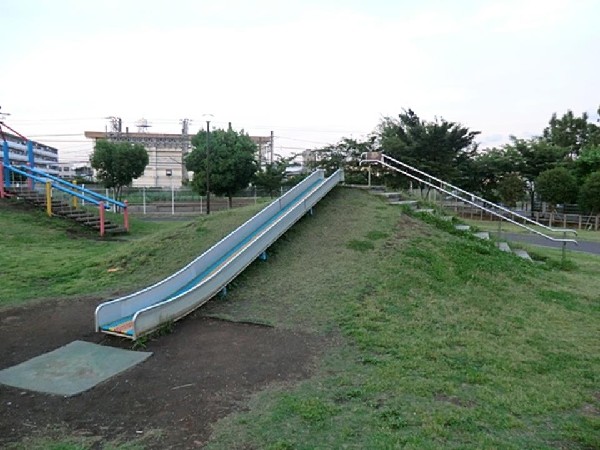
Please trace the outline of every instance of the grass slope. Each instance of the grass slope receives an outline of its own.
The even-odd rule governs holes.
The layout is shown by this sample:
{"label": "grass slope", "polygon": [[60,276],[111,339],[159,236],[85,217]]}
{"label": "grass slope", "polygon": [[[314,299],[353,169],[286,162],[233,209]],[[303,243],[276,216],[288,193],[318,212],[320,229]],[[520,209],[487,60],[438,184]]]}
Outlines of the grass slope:
{"label": "grass slope", "polygon": [[114,238],[103,239],[69,221],[48,217],[41,211],[29,209],[11,201],[1,201],[0,206],[0,227],[2,238],[2,249],[0,253],[0,269],[2,276],[0,287],[0,308],[48,298],[65,298],[88,295],[99,297],[109,297],[149,285],[178,270],[255,213],[258,207],[250,207],[221,212],[194,220],[169,222],[153,222],[131,218],[131,234]]}
{"label": "grass slope", "polygon": [[277,387],[252,398],[248,411],[225,419],[217,427],[209,449],[420,448],[600,448],[600,357],[598,293],[600,289],[600,258],[573,254],[575,270],[567,273],[550,268],[558,266],[559,253],[545,252],[550,265],[536,266],[494,249],[493,244],[455,233],[449,224],[428,219],[433,224],[423,224],[361,191],[336,190],[317,207],[315,216],[303,219],[275,249],[269,262],[251,268],[233,294],[208,306],[207,313],[237,320],[253,320],[287,328],[339,335],[342,344],[330,350],[313,378],[293,388]]}

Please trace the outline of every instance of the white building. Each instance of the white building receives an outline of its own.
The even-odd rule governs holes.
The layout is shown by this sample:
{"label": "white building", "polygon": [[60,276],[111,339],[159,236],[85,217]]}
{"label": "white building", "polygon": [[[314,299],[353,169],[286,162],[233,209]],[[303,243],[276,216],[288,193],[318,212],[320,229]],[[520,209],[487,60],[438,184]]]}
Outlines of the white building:
{"label": "white building", "polygon": [[130,133],[85,131],[85,136],[94,140],[105,139],[115,142],[129,142],[143,145],[148,154],[149,162],[142,176],[133,180],[133,187],[171,187],[171,182],[174,187],[181,187],[184,181],[188,179],[188,174],[184,162],[184,156],[190,147],[191,136],[182,134],[166,134],[139,132]]}
{"label": "white building", "polygon": [[[107,132],[85,131],[85,137],[97,140],[104,139],[115,142],[129,142],[143,145],[148,152],[149,162],[142,176],[133,180],[132,185],[136,187],[156,187],[169,188],[173,186],[178,188],[191,177],[192,173],[187,171],[184,160],[186,155],[191,149],[191,140],[193,135],[181,133],[177,134],[138,132]],[[273,148],[273,134],[269,136],[249,136],[258,146],[257,160],[261,162],[266,159],[268,150]]]}
{"label": "white building", "polygon": [[[34,163],[35,167],[48,173],[55,176],[60,176],[58,160],[58,149],[51,147],[35,141],[31,141],[34,155]],[[4,138],[8,144],[9,152],[9,160],[11,165],[27,165],[29,160],[27,144],[27,140],[13,134],[4,132],[3,134]]]}

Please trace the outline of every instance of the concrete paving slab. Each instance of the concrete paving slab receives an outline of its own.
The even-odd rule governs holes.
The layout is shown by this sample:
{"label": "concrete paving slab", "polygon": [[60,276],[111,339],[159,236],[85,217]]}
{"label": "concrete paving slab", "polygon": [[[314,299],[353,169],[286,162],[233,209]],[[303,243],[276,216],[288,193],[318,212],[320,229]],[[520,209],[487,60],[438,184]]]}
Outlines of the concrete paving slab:
{"label": "concrete paving slab", "polygon": [[104,346],[82,341],[75,341],[53,351],[36,357],[17,365],[0,371],[0,383],[17,388],[64,396],[72,396],[87,390],[117,374],[147,359],[153,353],[126,350]]}
{"label": "concrete paving slab", "polygon": [[498,245],[498,247],[501,251],[508,252],[509,252],[510,254],[511,250],[507,242],[500,242],[496,245]]}
{"label": "concrete paving slab", "polygon": [[470,226],[469,225],[465,225],[459,224],[460,225],[455,225],[455,229],[461,231],[466,231],[470,230]]}
{"label": "concrete paving slab", "polygon": [[526,260],[531,261],[532,261],[532,259],[528,253],[524,250],[520,249],[516,249],[512,252],[516,255]]}
{"label": "concrete paving slab", "polygon": [[476,232],[478,233],[474,233],[474,236],[484,240],[489,240],[490,238],[490,236],[488,232]]}
{"label": "concrete paving slab", "polygon": [[397,201],[390,201],[389,204],[394,205],[401,205],[416,206],[418,203],[418,201],[414,200],[399,200]]}

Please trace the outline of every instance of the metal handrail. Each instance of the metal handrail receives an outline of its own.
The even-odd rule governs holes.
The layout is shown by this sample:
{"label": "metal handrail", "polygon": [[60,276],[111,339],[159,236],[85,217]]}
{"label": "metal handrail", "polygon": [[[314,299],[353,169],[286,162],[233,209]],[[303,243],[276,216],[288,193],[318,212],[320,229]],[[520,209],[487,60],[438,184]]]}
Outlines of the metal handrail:
{"label": "metal handrail", "polygon": [[[39,177],[18,169],[14,166],[6,166],[8,170],[18,174],[22,175],[35,181],[41,183],[51,182],[52,188],[65,193],[71,196],[76,197],[98,206],[103,202],[98,200],[97,200],[78,193],[79,192],[74,192],[66,187],[61,186],[60,184],[52,183],[52,180],[45,173],[43,176]],[[110,209],[110,206],[108,204],[104,204],[104,209]],[[38,171],[42,173],[42,171]]]}
{"label": "metal handrail", "polygon": [[66,193],[70,193],[94,204],[99,205],[100,202],[108,203],[123,208],[127,208],[126,204],[83,187],[69,182],[60,178],[47,173],[41,170],[22,165],[20,166],[21,170],[29,171],[42,176],[56,183],[66,186],[69,191],[75,191],[82,194],[78,195],[74,193],[65,191],[64,189],[59,189]]}
{"label": "metal handrail", "polygon": [[[432,183],[422,179],[415,175],[407,172],[383,161],[383,156],[395,162],[398,161],[381,153],[382,159],[364,159],[360,162],[360,166],[364,163],[377,163],[396,171],[415,180],[447,194],[486,212],[509,222],[554,242],[560,242],[564,245],[567,243],[573,243],[578,246],[577,241],[573,239],[559,238],[555,238],[547,235],[526,225],[522,224],[495,211],[478,204],[473,201],[464,198],[451,191],[447,190],[440,186],[437,186]],[[409,167],[410,169],[422,174],[443,184],[453,187],[452,185],[427,174],[401,162],[400,165]],[[456,190],[460,191],[479,199],[477,196],[461,189],[457,188]],[[545,228],[550,228],[529,219],[528,221]],[[559,231],[566,233],[567,230],[550,229],[553,231]],[[486,203],[498,206],[489,201],[485,200]],[[499,209],[507,209],[505,208],[499,207]],[[363,153],[362,156],[369,153]],[[524,217],[519,215],[520,219]]]}
{"label": "metal handrail", "polygon": [[[505,212],[513,216],[517,216],[521,219],[534,225],[552,232],[559,233],[572,233],[577,235],[576,230],[568,229],[563,229],[553,228],[540,223],[525,216],[522,216],[509,209],[485,199],[429,174],[391,157],[381,152],[382,163],[384,159],[388,159],[391,161],[408,169],[418,173],[438,182],[443,185],[467,195],[473,200],[479,201],[494,208]],[[461,197],[455,197],[462,201],[466,201]],[[370,160],[374,161],[381,162],[376,160]],[[436,188],[435,184],[433,187]]]}

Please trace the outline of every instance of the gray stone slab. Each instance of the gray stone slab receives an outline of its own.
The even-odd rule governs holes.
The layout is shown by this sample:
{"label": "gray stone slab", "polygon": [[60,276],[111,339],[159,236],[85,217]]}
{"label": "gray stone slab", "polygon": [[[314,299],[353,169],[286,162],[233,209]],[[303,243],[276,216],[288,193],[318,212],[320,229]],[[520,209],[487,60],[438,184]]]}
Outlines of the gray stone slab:
{"label": "gray stone slab", "polygon": [[507,252],[509,252],[510,254],[511,250],[507,242],[499,242],[498,244],[498,248],[502,251]]}
{"label": "gray stone slab", "polygon": [[528,253],[524,250],[520,249],[517,249],[513,250],[513,253],[518,256],[529,261],[532,261],[532,259]]}
{"label": "gray stone slab", "polygon": [[64,396],[72,396],[87,390],[117,374],[147,359],[153,353],[132,351],[104,346],[82,341],[75,341],[53,351],[36,357],[17,365],[0,371],[0,383],[17,388]]}
{"label": "gray stone slab", "polygon": [[392,205],[399,205],[416,206],[418,203],[418,201],[412,200],[400,200],[398,201],[390,201],[389,204]]}
{"label": "gray stone slab", "polygon": [[489,240],[490,238],[489,232],[476,232],[478,233],[474,233],[474,236],[484,240]]}
{"label": "gray stone slab", "polygon": [[466,231],[470,230],[470,226],[468,225],[455,225],[455,229],[461,231]]}

